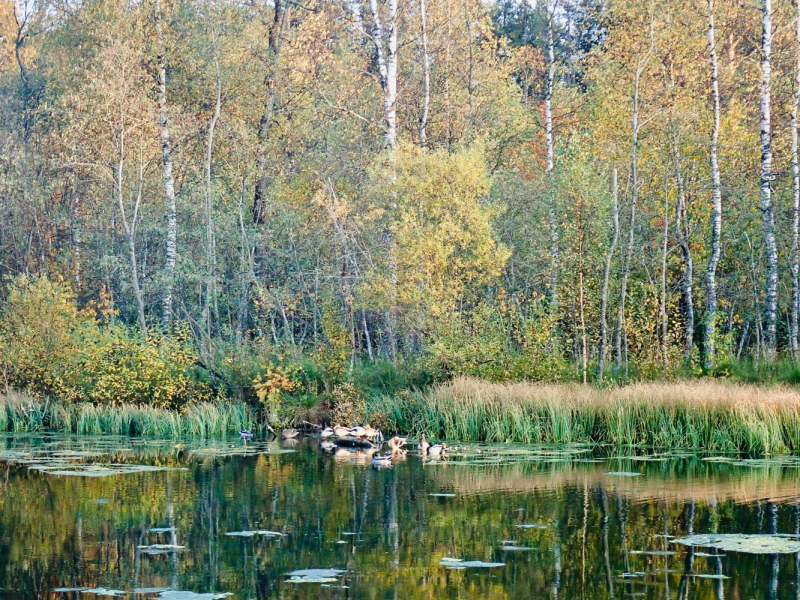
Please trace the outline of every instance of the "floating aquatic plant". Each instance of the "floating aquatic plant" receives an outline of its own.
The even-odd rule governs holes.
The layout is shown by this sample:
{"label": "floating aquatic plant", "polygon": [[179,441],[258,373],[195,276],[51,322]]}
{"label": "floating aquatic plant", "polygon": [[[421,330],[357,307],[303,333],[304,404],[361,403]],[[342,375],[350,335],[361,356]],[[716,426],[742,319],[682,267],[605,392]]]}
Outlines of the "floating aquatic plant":
{"label": "floating aquatic plant", "polygon": [[232,537],[253,537],[257,535],[264,536],[272,538],[277,537],[282,537],[284,534],[280,532],[271,531],[267,530],[247,530],[243,531],[226,532],[225,535]]}
{"label": "floating aquatic plant", "polygon": [[712,534],[702,535],[698,534],[676,539],[671,542],[687,546],[695,546],[713,548],[724,551],[754,554],[775,554],[800,552],[800,540],[786,536],[761,534]]}
{"label": "floating aquatic plant", "polygon": [[336,569],[323,569],[315,568],[313,569],[306,569],[296,570],[288,573],[289,578],[286,582],[290,583],[334,583],[338,581],[338,577],[347,571]]}
{"label": "floating aquatic plant", "polygon": [[448,557],[445,557],[440,560],[439,565],[447,567],[447,568],[460,570],[470,568],[487,568],[504,567],[506,563],[496,562],[486,562],[477,560],[469,561],[461,559]]}

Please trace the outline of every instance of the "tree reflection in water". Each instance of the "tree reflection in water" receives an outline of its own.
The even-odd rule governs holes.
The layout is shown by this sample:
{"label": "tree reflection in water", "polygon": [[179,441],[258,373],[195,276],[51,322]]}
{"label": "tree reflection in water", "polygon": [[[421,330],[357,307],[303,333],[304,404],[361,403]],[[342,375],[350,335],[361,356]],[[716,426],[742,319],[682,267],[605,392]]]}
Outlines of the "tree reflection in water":
{"label": "tree reflection in water", "polygon": [[[493,448],[482,448],[481,463],[469,464],[456,453],[449,461],[423,464],[415,455],[389,469],[375,470],[357,460],[341,460],[319,453],[314,442],[303,441],[290,453],[278,453],[253,443],[253,454],[209,452],[203,442],[187,442],[188,450],[175,451],[174,444],[110,439],[0,436],[0,451],[23,451],[19,462],[3,462],[0,486],[0,598],[92,598],[79,591],[56,593],[55,588],[164,589],[233,593],[235,598],[501,598],[618,599],[627,598],[699,600],[800,598],[800,555],[754,555],[688,548],[669,543],[669,537],[697,533],[800,533],[798,471],[767,463],[747,467],[690,456],[644,463],[624,458],[592,463],[568,452],[561,458],[490,461]],[[182,469],[98,477],[60,476],[29,469],[23,457],[29,448],[87,450],[99,447],[103,464],[143,464]],[[297,569],[343,569],[326,583],[289,583],[287,574]],[[457,569],[458,563],[439,564],[444,557],[505,564],[501,567]],[[136,547],[156,543],[187,548],[154,555],[141,553]],[[229,537],[227,531],[272,530],[284,534]],[[641,471],[640,477],[612,477],[607,472]]]}

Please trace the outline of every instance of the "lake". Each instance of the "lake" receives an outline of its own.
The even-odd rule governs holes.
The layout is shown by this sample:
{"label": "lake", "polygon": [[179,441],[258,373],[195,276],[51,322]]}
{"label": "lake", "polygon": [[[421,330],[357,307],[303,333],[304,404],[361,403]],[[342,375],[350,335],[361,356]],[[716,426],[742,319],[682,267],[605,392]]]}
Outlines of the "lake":
{"label": "lake", "polygon": [[[228,440],[180,442],[122,438],[8,434],[0,438],[0,598],[100,599],[110,597],[184,600],[296,598],[441,599],[499,598],[624,599],[800,599],[800,540],[790,535],[765,538],[712,538],[720,534],[797,534],[800,530],[800,458],[780,455],[763,458],[708,456],[669,451],[540,446],[459,444],[447,459],[423,462],[414,450],[390,468],[373,469],[366,454],[321,452],[314,437],[296,443]],[[676,538],[713,533],[706,546],[675,543]],[[765,539],[778,545],[752,546]]]}

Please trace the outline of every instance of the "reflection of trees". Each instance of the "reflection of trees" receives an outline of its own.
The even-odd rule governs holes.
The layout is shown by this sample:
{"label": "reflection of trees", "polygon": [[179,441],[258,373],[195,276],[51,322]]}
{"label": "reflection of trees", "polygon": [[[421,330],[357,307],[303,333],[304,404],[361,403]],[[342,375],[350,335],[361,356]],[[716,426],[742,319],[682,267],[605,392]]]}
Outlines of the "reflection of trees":
{"label": "reflection of trees", "polygon": [[[451,465],[422,466],[413,458],[386,471],[339,464],[302,448],[297,454],[187,460],[163,450],[120,453],[118,460],[184,465],[188,470],[93,479],[46,476],[20,465],[11,467],[0,491],[0,587],[13,581],[31,597],[61,585],[175,587],[200,591],[235,591],[240,598],[316,597],[319,587],[285,587],[285,573],[298,568],[346,567],[349,590],[336,591],[337,597],[402,598],[541,598],[545,597],[611,599],[641,586],[618,579],[623,572],[660,569],[649,582],[658,588],[649,596],[680,599],[723,600],[725,586],[738,586],[740,598],[778,599],[779,575],[792,569],[782,562],[800,557],[769,557],[771,569],[757,569],[758,557],[730,553],[725,557],[696,558],[691,550],[677,557],[630,556],[629,551],[674,549],[654,534],[681,535],[695,531],[753,531],[761,511],[765,530],[776,531],[783,505],[701,501],[679,502],[671,496],[648,502],[622,490],[616,481],[594,483],[591,475],[555,490],[536,492],[493,492],[438,499],[429,494],[453,489],[466,480],[465,468]],[[189,548],[176,556],[139,556],[135,546],[150,542],[148,527],[176,526],[176,542]],[[437,565],[442,556],[506,562],[506,568],[484,572],[448,570]],[[286,532],[282,539],[225,537],[225,532],[260,528]],[[525,470],[471,467],[469,477],[507,478]],[[692,580],[689,574],[706,571],[733,576],[729,582]],[[507,538],[534,549],[516,553],[497,549]],[[548,529],[517,529],[520,523],[544,523]],[[697,489],[697,479],[686,484]]]}

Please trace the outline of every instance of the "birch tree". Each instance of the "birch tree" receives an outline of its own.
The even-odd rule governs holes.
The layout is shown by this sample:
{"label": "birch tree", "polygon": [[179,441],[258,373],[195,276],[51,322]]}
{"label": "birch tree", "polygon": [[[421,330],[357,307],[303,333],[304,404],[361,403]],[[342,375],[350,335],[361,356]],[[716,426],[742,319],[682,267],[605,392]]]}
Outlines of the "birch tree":
{"label": "birch tree", "polygon": [[427,13],[426,0],[420,0],[421,43],[423,71],[423,102],[422,111],[419,124],[419,139],[421,148],[426,148],[427,144],[427,126],[429,114],[430,102],[430,57],[428,45],[427,24]]}
{"label": "birch tree", "polygon": [[790,333],[790,346],[793,360],[798,361],[798,326],[800,307],[800,154],[798,148],[798,112],[800,108],[800,0],[796,1],[794,52],[794,87],[792,97],[791,126],[792,144],[791,142],[793,189],[792,222],[791,260],[791,310]]}
{"label": "birch tree", "polygon": [[714,18],[714,0],[708,0],[708,40],[713,122],[712,134],[709,150],[712,180],[711,250],[707,269],[706,312],[706,319],[704,341],[704,365],[707,370],[712,369],[714,364],[716,321],[718,300],[717,295],[716,274],[721,252],[722,205],[719,163],[717,153],[720,125],[720,104]]}
{"label": "birch tree", "polygon": [[173,297],[174,275],[177,258],[177,214],[171,142],[168,119],[166,61],[166,50],[162,24],[163,16],[160,0],[156,0],[157,69],[159,122],[161,139],[164,188],[165,192],[167,228],[165,242],[164,286],[162,297],[162,326],[165,330],[170,327],[173,310]]}
{"label": "birch tree", "polygon": [[553,133],[552,100],[554,86],[555,64],[554,34],[553,29],[554,13],[557,7],[558,0],[551,4],[551,0],[547,0],[546,13],[547,57],[547,69],[545,99],[545,131],[547,160],[546,167],[550,188],[548,196],[548,214],[550,233],[550,255],[551,263],[550,286],[550,301],[551,311],[555,314],[558,309],[558,279],[559,241],[558,222],[555,204],[555,187],[553,179],[554,171],[554,144]]}
{"label": "birch tree", "polygon": [[609,280],[613,256],[618,242],[619,232],[618,184],[618,175],[616,167],[612,176],[612,200],[613,204],[612,213],[612,229],[610,246],[605,258],[605,261],[601,296],[600,329],[600,339],[598,351],[597,380],[602,383],[603,379],[606,354],[607,352],[606,347],[608,334],[607,329],[607,313]]}
{"label": "birch tree", "polygon": [[776,353],[777,319],[778,258],[774,227],[773,194],[771,183],[773,176],[772,168],[773,156],[771,124],[771,89],[772,51],[772,0],[762,0],[762,15],[761,66],[762,75],[761,88],[760,122],[761,158],[760,191],[761,209],[767,266],[766,275],[765,306],[765,353],[768,361],[773,361]]}
{"label": "birch tree", "polygon": [[383,103],[383,112],[385,124],[384,147],[394,149],[397,145],[397,110],[398,34],[398,0],[388,0],[388,17],[385,30],[380,14],[377,0],[369,0],[373,22],[372,33],[372,40],[375,46],[381,86],[384,94]]}

